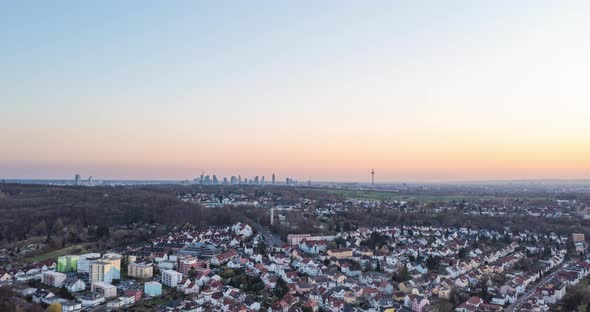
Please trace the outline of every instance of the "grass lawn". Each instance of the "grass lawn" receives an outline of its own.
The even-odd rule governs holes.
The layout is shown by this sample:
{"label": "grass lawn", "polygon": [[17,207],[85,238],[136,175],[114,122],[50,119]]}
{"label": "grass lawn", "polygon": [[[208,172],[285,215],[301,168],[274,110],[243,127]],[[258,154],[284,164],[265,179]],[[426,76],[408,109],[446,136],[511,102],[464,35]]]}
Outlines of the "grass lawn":
{"label": "grass lawn", "polygon": [[36,262],[43,261],[49,259],[57,259],[57,257],[69,254],[78,254],[82,253],[89,252],[88,248],[91,243],[81,243],[56,250],[43,254],[26,258],[25,257],[25,261],[32,262]]}

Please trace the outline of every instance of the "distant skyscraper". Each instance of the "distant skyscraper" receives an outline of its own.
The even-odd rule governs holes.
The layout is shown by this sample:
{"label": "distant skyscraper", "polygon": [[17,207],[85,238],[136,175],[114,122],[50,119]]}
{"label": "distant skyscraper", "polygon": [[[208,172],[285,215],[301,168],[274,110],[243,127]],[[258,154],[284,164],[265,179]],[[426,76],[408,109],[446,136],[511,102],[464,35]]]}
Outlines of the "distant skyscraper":
{"label": "distant skyscraper", "polygon": [[74,185],[81,185],[81,178],[79,174],[76,174],[75,176]]}
{"label": "distant skyscraper", "polygon": [[255,176],[254,180],[254,184],[258,185],[259,183],[259,177],[257,176]]}
{"label": "distant skyscraper", "polygon": [[261,184],[264,185],[265,183],[265,176],[262,176],[261,180]]}
{"label": "distant skyscraper", "polygon": [[213,184],[219,184],[218,178],[215,176],[217,175],[213,175]]}
{"label": "distant skyscraper", "polygon": [[238,184],[242,184],[242,179],[240,174],[238,177]]}
{"label": "distant skyscraper", "polygon": [[374,179],[375,171],[373,167],[371,172],[372,176],[372,185],[374,185]]}
{"label": "distant skyscraper", "polygon": [[272,184],[275,184],[276,183],[275,174],[274,172],[272,175]]}

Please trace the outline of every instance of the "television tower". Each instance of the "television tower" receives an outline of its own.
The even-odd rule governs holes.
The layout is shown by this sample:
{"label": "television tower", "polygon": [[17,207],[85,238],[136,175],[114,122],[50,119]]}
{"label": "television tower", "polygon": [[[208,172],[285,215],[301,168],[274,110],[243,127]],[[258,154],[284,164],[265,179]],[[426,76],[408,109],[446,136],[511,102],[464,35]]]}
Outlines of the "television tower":
{"label": "television tower", "polygon": [[372,185],[374,185],[374,178],[375,172],[373,167],[371,172],[372,178]]}

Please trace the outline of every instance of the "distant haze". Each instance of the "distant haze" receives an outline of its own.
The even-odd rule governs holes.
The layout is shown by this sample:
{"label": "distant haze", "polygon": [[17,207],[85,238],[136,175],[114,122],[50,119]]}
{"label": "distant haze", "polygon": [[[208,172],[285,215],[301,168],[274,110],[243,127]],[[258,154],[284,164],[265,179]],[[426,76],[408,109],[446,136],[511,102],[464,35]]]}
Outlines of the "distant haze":
{"label": "distant haze", "polygon": [[197,177],[202,171],[220,176],[270,176],[274,171],[281,181],[287,176],[302,180],[327,181],[370,181],[371,167],[376,169],[375,181],[435,181],[558,178],[569,179],[590,178],[590,1],[517,1],[287,1],[180,1],[176,2],[112,1],[82,2],[51,1],[32,3],[17,1],[0,3],[0,178],[73,178],[74,174],[112,179],[181,179]]}

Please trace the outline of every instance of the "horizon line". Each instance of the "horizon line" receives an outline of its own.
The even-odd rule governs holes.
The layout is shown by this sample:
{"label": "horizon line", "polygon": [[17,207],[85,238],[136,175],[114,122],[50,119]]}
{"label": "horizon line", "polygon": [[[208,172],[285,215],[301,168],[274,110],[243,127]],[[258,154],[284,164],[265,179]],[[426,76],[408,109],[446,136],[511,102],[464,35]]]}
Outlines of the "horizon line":
{"label": "horizon line", "polygon": [[[528,179],[524,178],[506,179],[490,179],[458,180],[430,180],[382,181],[381,182],[375,181],[374,185],[409,184],[460,184],[513,183],[518,182],[522,183],[527,182],[573,182],[580,183],[585,182],[590,183],[590,177],[588,178],[536,178]],[[193,179],[166,179],[154,178],[150,179],[120,178],[116,179],[110,178],[93,178],[94,181],[119,181],[136,182],[143,181],[179,183],[188,181],[192,183]],[[294,181],[305,184],[310,181],[315,184],[323,183],[330,184],[352,184],[371,185],[371,181],[338,181],[303,179],[292,178]],[[0,182],[37,181],[75,181],[75,179],[65,178],[18,178],[12,177],[8,178],[0,177]],[[286,184],[285,181],[278,181],[274,184],[270,181],[257,185],[268,185]],[[227,184],[230,185],[251,185],[244,183],[242,184]],[[209,185],[224,185],[222,183]],[[87,179],[83,179],[85,182]]]}

